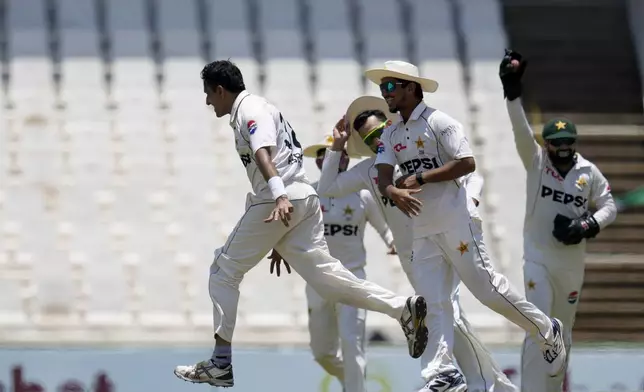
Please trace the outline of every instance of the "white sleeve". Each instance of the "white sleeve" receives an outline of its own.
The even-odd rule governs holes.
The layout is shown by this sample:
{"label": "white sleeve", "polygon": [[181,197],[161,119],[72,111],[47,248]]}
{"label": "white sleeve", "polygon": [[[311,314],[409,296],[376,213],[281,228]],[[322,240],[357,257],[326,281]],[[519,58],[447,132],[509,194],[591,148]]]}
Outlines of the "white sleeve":
{"label": "white sleeve", "polygon": [[327,149],[325,158],[323,164],[317,190],[318,194],[329,197],[342,197],[360,190],[367,188],[368,184],[366,184],[360,172],[363,167],[363,161],[345,172],[339,173],[339,166],[342,154],[342,151],[334,151]]}
{"label": "white sleeve", "polygon": [[534,134],[528,122],[523,109],[521,98],[510,101],[506,99],[506,105],[511,122],[515,141],[515,145],[523,164],[526,169],[532,168],[540,159],[541,149],[534,137]]}
{"label": "white sleeve", "polygon": [[482,176],[476,170],[465,177],[465,182],[466,192],[468,197],[475,199],[480,202],[481,200],[482,189],[484,184],[484,180]]}
{"label": "white sleeve", "polygon": [[395,153],[391,144],[391,132],[395,128],[391,127],[384,130],[383,134],[381,135],[380,142],[377,147],[377,151],[375,163],[376,166],[383,164],[395,167],[398,162]]}
{"label": "white sleeve", "polygon": [[388,247],[393,246],[393,236],[391,230],[389,228],[382,212],[373,198],[370,191],[362,190],[360,193],[360,197],[365,205],[367,220],[379,234]]}
{"label": "white sleeve", "polygon": [[240,114],[242,122],[242,128],[241,132],[243,136],[249,138],[249,143],[254,155],[260,149],[264,147],[273,147],[277,145],[277,133],[278,131],[276,122],[273,116],[265,105],[252,105],[248,104]]}
{"label": "white sleeve", "polygon": [[449,160],[458,160],[469,157],[473,157],[473,153],[464,132],[462,125],[456,120],[441,112],[442,113],[436,113],[431,119],[433,128],[438,134],[439,142],[445,152],[448,156]]}
{"label": "white sleeve", "polygon": [[616,219],[617,211],[616,205],[612,196],[610,186],[606,179],[596,166],[592,165],[592,181],[590,193],[590,198],[598,210],[593,215],[593,216],[602,230]]}

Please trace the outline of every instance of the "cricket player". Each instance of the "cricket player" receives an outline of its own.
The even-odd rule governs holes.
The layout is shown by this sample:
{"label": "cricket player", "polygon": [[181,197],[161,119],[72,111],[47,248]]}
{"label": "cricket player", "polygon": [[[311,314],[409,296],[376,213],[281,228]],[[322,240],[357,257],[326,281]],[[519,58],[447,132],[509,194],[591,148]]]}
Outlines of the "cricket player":
{"label": "cricket player", "polygon": [[206,65],[201,73],[207,105],[213,106],[218,118],[230,113],[230,125],[234,130],[236,148],[254,190],[247,195],[246,210],[223,246],[215,251],[215,257],[210,269],[209,290],[212,301],[215,332],[215,347],[211,358],[191,366],[178,366],[174,372],[177,377],[187,381],[225,387],[234,386],[231,347],[239,297],[239,286],[245,274],[252,268],[272,249],[277,250],[310,285],[325,299],[387,314],[400,322],[408,343],[409,354],[416,359],[422,355],[427,343],[427,331],[424,322],[427,309],[425,299],[419,296],[407,297],[399,296],[373,283],[358,278],[330,255],[326,244],[319,200],[314,188],[310,185],[303,169],[302,150],[295,133],[278,109],[262,98],[246,92],[241,71],[231,61],[221,60]]}
{"label": "cricket player", "polygon": [[[423,91],[431,93],[437,90],[438,82],[420,76],[417,66],[401,61],[387,61],[382,68],[366,70],[365,77],[378,85],[390,111],[399,114],[397,120],[383,131],[377,148],[376,165],[378,172],[379,189],[383,195],[391,199],[401,211],[412,217],[413,230],[412,264],[427,264],[431,271],[426,278],[432,281],[426,286],[432,291],[426,295],[428,310],[427,324],[429,332],[428,354],[433,358],[429,365],[430,371],[424,391],[463,391],[465,387],[460,373],[455,366],[453,356],[453,312],[451,298],[454,272],[479,301],[521,327],[538,341],[550,376],[557,376],[564,370],[566,354],[562,336],[563,326],[559,320],[551,319],[512,288],[507,278],[495,271],[490,262],[480,228],[472,222],[467,206],[466,190],[459,178],[467,175],[475,170],[475,160],[460,123],[444,113],[428,106],[423,101]],[[394,185],[394,173],[397,164],[404,176]],[[438,246],[445,258],[437,259],[433,254]]]}
{"label": "cricket player", "polygon": [[[306,290],[309,313],[310,346],[316,361],[331,375],[336,377],[342,383],[344,392],[365,392],[366,360],[364,349],[366,310],[324,300],[308,283]],[[367,221],[373,226],[390,249],[390,253],[395,253],[392,234],[378,206],[368,190],[359,190],[339,197],[327,197],[320,195],[320,203],[324,219],[325,236],[331,256],[342,260],[344,266],[361,279],[365,278],[366,253],[364,245],[364,231]],[[304,156],[315,158],[317,167],[321,170],[326,150],[333,142],[333,136],[329,135],[321,142],[310,146],[304,149]],[[345,172],[350,160],[349,155],[343,150],[338,171]],[[271,273],[274,265],[279,265],[279,255],[274,252],[271,256]]]}
{"label": "cricket player", "polygon": [[[318,187],[319,195],[341,197],[356,191],[366,189],[374,196],[391,229],[402,266],[416,292],[421,295],[432,281],[424,278],[423,268],[427,268],[425,264],[417,265],[417,272],[412,271],[410,262],[412,246],[411,219],[403,214],[389,199],[380,195],[377,182],[377,170],[375,166],[375,153],[380,136],[386,125],[395,119],[395,115],[389,112],[386,102],[381,98],[364,96],[357,99],[349,106],[345,118],[338,122],[334,131],[334,141],[327,153]],[[460,307],[458,289],[460,280],[456,276],[452,296],[452,303],[454,310],[454,355],[465,376],[469,391],[474,392],[490,391],[499,392],[517,390],[493,359],[473,331]],[[477,208],[484,180],[476,171],[466,176],[464,181],[468,196],[468,206],[473,220],[478,227],[482,224]],[[370,157],[346,171],[338,171],[338,165],[342,166],[342,152],[346,145],[347,150],[355,154]],[[424,354],[421,358],[421,368],[425,374],[431,372],[428,366],[432,359]],[[440,249],[436,248],[434,257],[443,258]],[[395,180],[400,176],[397,166]]]}
{"label": "cricket player", "polygon": [[[527,299],[548,315],[562,320],[566,329],[564,334],[567,338],[565,342],[568,355],[572,343],[571,334],[584,277],[584,260],[586,239],[593,238],[616,218],[617,211],[608,182],[596,166],[575,152],[577,133],[575,124],[566,119],[556,118],[546,122],[542,132],[544,147],[538,145],[524,113],[521,100],[522,86],[521,79],[527,64],[519,53],[508,51],[500,64],[500,74],[518,153],[527,172],[527,200],[524,227],[524,278]],[[538,345],[531,336],[526,336],[522,354],[522,392],[562,392],[564,372],[553,378],[549,377],[540,358]],[[594,214],[589,214],[589,206],[592,202],[598,209]]]}

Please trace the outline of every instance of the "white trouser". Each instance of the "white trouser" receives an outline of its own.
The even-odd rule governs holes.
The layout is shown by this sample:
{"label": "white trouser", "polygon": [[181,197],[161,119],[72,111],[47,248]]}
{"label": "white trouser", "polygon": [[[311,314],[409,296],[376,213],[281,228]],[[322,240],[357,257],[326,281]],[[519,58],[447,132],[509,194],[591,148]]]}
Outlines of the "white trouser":
{"label": "white trouser", "polygon": [[[584,277],[584,265],[567,265],[565,260],[559,260],[560,266],[550,267],[527,260],[524,265],[524,280],[526,297],[548,316],[557,318],[563,322],[565,342],[569,361],[572,342],[572,331]],[[551,377],[547,374],[548,370],[540,350],[539,343],[527,335],[523,346],[522,359],[521,392],[562,392],[565,372],[557,377]]]}
{"label": "white trouser", "polygon": [[384,313],[397,320],[401,317],[407,299],[366,280],[359,279],[329,254],[324,235],[323,219],[317,194],[310,185],[302,183],[294,183],[287,186],[287,192],[293,207],[289,228],[279,221],[267,223],[263,222],[275,206],[274,201],[258,200],[251,196],[247,199],[246,210],[223,246],[215,251],[215,259],[210,268],[209,291],[214,307],[213,313],[215,334],[231,343],[235,326],[239,296],[239,286],[245,274],[256,265],[272,248],[276,249],[298,274],[322,296],[332,302],[339,302],[360,308]]}
{"label": "white trouser", "polygon": [[[451,303],[454,315],[454,338],[453,354],[465,378],[470,392],[515,392],[519,390],[510,381],[474,332],[466,318],[465,314],[460,305],[459,296],[459,286],[460,280],[456,274],[453,281]],[[430,286],[434,284],[432,280],[422,278],[431,274],[432,265],[444,262],[444,258],[439,248],[435,247],[433,252],[428,248],[428,254],[433,253],[437,259],[429,257],[423,262],[415,261],[412,268],[404,261],[409,259],[409,255],[404,251],[400,253],[401,264],[413,288],[418,295],[429,295],[433,292]],[[421,357],[421,373],[427,382],[432,374],[431,363],[434,357],[434,353],[430,354],[426,352]],[[415,278],[414,270],[418,271]]]}
{"label": "white trouser", "polygon": [[[522,328],[529,334],[537,337],[538,341],[553,344],[552,321],[542,312],[513,289],[506,277],[496,272],[490,262],[483,240],[482,232],[476,224],[471,221],[442,233],[414,239],[412,264],[427,264],[421,269],[415,270],[415,278],[428,281],[425,289],[429,292],[420,294],[427,300],[428,314],[426,321],[429,333],[428,345],[424,354],[431,359],[422,374],[425,379],[432,379],[436,374],[455,369],[453,353],[454,337],[454,314],[451,297],[453,287],[454,271],[474,296],[483,304],[502,315]],[[434,250],[437,246],[443,254],[444,258],[435,258]]]}
{"label": "white trouser", "polygon": [[[366,360],[364,347],[366,310],[327,301],[314,291],[311,286],[307,284],[306,291],[309,313],[310,346],[315,359],[327,373],[338,378],[342,384],[344,392],[365,392]],[[351,270],[359,279],[364,279],[366,275],[363,267]]]}

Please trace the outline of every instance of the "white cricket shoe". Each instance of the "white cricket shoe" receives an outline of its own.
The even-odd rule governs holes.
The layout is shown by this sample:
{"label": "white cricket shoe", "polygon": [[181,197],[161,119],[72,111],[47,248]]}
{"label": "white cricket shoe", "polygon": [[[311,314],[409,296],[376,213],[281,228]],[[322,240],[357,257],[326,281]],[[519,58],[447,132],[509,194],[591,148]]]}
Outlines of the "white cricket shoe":
{"label": "white cricket shoe", "polygon": [[205,360],[194,365],[184,366],[177,366],[174,371],[175,375],[182,380],[194,383],[206,383],[212,386],[225,388],[234,386],[234,381],[232,365],[221,368],[216,365],[210,360]]}
{"label": "white cricket shoe", "polygon": [[419,392],[467,392],[468,390],[464,377],[457,369],[452,370],[441,373],[432,378]]}
{"label": "white cricket shoe", "polygon": [[553,338],[553,344],[545,344],[542,349],[543,356],[546,362],[551,365],[548,373],[550,377],[557,377],[565,370],[567,353],[564,342],[563,329],[563,324],[556,318],[552,318]]}
{"label": "white cricket shoe", "polygon": [[413,296],[408,298],[402,315],[399,321],[407,340],[409,353],[412,358],[419,358],[425,350],[428,340],[428,330],[425,324],[425,318],[427,314],[427,307],[425,299],[421,296]]}

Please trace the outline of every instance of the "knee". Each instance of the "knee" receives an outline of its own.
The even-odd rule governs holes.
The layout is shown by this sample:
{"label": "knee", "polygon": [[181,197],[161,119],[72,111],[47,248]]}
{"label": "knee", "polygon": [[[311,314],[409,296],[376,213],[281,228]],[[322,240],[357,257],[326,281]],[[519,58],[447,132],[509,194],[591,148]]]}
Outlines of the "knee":
{"label": "knee", "polygon": [[233,266],[237,263],[227,255],[218,249],[215,254],[215,258],[210,268],[210,284],[216,283],[217,284],[224,284],[229,286],[238,287],[243,279],[243,273],[237,271]]}

